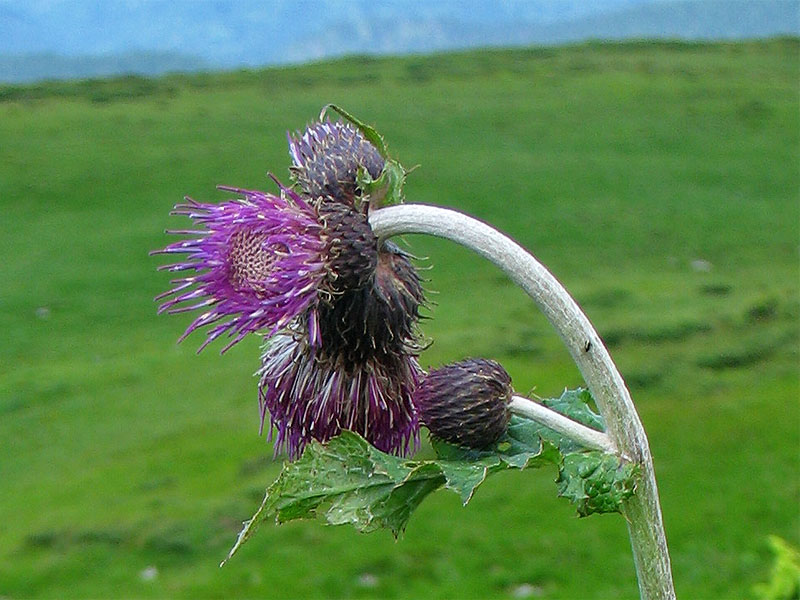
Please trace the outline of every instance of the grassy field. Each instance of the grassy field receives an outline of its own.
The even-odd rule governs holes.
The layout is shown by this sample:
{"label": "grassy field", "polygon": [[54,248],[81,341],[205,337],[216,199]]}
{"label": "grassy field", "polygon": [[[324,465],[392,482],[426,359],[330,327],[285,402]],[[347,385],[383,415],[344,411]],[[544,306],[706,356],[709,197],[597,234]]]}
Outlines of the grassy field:
{"label": "grassy field", "polygon": [[[800,183],[799,50],[797,39],[735,44],[629,44],[487,52],[395,59],[354,58],[297,68],[207,75],[0,87],[0,356],[0,598],[138,597],[631,598],[638,596],[625,525],[617,514],[578,520],[568,502],[555,497],[554,470],[502,474],[487,482],[465,509],[454,494],[440,492],[424,503],[398,543],[387,533],[362,534],[313,522],[264,527],[223,570],[217,566],[281,465],[258,432],[256,392],[257,340],[246,340],[221,358],[213,348],[195,356],[202,335],[174,344],[190,317],[156,317],[152,298],[169,284],[147,251],[166,245],[169,208],[186,194],[205,201],[225,199],[215,184],[274,189],[265,172],[287,179],[286,131],[301,128],[332,101],[378,127],[405,166],[420,164],[406,185],[407,200],[453,207],[496,225],[533,251],[571,291],[605,339],[630,388],[652,443],[678,595],[684,598],[745,598],[768,574],[770,533],[800,543],[800,424],[798,367]],[[434,305],[422,327],[433,343],[421,359],[426,367],[472,355],[495,358],[510,370],[517,390],[550,396],[582,382],[560,341],[520,290],[489,264],[448,242],[410,235],[407,247],[425,259]]]}

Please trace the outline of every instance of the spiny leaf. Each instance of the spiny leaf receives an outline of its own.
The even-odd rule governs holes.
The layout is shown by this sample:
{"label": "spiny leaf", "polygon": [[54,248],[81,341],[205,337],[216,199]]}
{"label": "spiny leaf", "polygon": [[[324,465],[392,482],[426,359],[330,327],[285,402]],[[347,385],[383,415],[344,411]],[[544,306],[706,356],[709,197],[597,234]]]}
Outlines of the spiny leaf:
{"label": "spiny leaf", "polygon": [[320,113],[320,120],[324,119],[327,111],[332,110],[354,126],[378,151],[385,161],[383,169],[379,177],[374,180],[364,167],[358,169],[356,176],[356,182],[365,198],[369,198],[370,208],[374,210],[383,206],[402,203],[403,199],[402,189],[407,173],[400,163],[388,157],[388,150],[385,140],[372,126],[368,125],[340,107],[334,104],[327,104]]}
{"label": "spiny leaf", "polygon": [[362,166],[358,171],[356,179],[358,187],[362,190],[364,197],[369,200],[371,209],[376,209],[388,205],[399,204],[403,202],[403,185],[405,181],[406,172],[400,163],[392,159],[386,159],[383,170],[377,179],[372,179],[371,175]]}
{"label": "spiny leaf", "polygon": [[261,522],[271,517],[279,523],[322,516],[331,524],[350,523],[362,532],[387,527],[396,535],[402,531],[411,513],[427,495],[444,484],[446,480],[440,469],[428,464],[408,461],[380,452],[355,433],[346,431],[326,443],[312,442],[297,461],[285,464],[279,476],[267,490],[264,500],[255,515],[246,522],[226,560],[227,561],[254,532]]}
{"label": "spiny leaf", "polygon": [[[601,512],[619,511],[622,501],[633,494],[638,470],[637,466],[620,460],[617,456],[588,450],[529,419],[513,415],[505,434],[494,445],[482,450],[460,447],[435,439],[430,440],[438,459],[421,461],[406,460],[380,452],[355,433],[345,431],[325,444],[314,442],[308,445],[302,457],[293,463],[286,463],[278,478],[268,489],[260,508],[244,526],[228,558],[248,539],[263,520],[273,518],[279,523],[297,519],[322,518],[329,524],[351,524],[363,533],[386,527],[397,536],[403,531],[412,513],[429,494],[442,487],[457,493],[466,505],[477,488],[490,474],[507,469],[522,469],[551,464],[559,466],[558,493],[575,503],[580,516]],[[585,424],[603,430],[603,419],[590,409],[591,396],[586,390],[575,390],[543,403]]]}
{"label": "spiny leaf", "polygon": [[440,442],[435,444],[440,460],[410,461],[386,454],[376,449],[355,433],[343,431],[340,435],[323,444],[316,442],[309,444],[301,458],[285,465],[275,482],[268,488],[261,506],[252,518],[246,521],[226,562],[251,535],[262,521],[273,517],[278,523],[299,519],[320,517],[330,524],[351,524],[363,533],[387,527],[396,535],[403,531],[412,513],[427,495],[443,486],[458,494],[465,505],[470,500],[475,490],[490,473],[505,469],[538,466],[547,462],[558,463],[559,453],[549,442],[544,444],[537,438],[527,445],[509,436],[509,441],[499,443],[496,451],[471,451]]}
{"label": "spiny leaf", "polygon": [[596,451],[567,454],[564,458],[557,481],[559,496],[566,497],[576,505],[579,516],[584,517],[594,513],[620,512],[622,502],[633,495],[639,470],[637,465],[623,461],[617,456]]}
{"label": "spiny leaf", "polygon": [[556,447],[540,435],[541,426],[530,420],[516,415],[512,415],[507,431],[496,443],[485,449],[479,450],[454,445],[435,438],[432,439],[432,445],[439,459],[443,461],[453,461],[474,464],[479,461],[488,461],[501,470],[505,468],[514,468],[521,469],[540,466],[547,461],[558,465],[561,457]]}
{"label": "spiny leaf", "polygon": [[545,399],[542,401],[544,405],[587,426],[600,431],[605,431],[605,423],[603,417],[599,414],[593,411],[591,407],[594,401],[589,390],[582,388],[578,388],[573,390],[565,390],[559,398],[555,399]]}
{"label": "spiny leaf", "polygon": [[460,495],[462,504],[466,505],[470,501],[475,490],[500,463],[490,457],[473,463],[451,461],[442,461],[438,463],[446,479],[445,487]]}

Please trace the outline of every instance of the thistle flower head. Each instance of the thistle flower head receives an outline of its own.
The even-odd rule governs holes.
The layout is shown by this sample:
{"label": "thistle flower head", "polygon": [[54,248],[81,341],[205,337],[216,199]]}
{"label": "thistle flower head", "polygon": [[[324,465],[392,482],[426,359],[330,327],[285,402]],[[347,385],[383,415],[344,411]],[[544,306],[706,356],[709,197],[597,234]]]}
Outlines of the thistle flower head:
{"label": "thistle flower head", "polygon": [[269,336],[286,327],[298,316],[305,314],[308,319],[309,338],[316,344],[319,337],[317,307],[322,299],[366,284],[371,279],[377,263],[377,241],[363,215],[344,206],[322,206],[311,202],[290,190],[283,189],[279,195],[231,188],[222,188],[241,194],[244,198],[217,204],[205,204],[192,201],[176,206],[173,214],[189,216],[200,229],[172,231],[172,233],[198,236],[174,243],[155,253],[188,255],[185,260],[160,268],[173,272],[190,273],[173,281],[175,287],[156,298],[163,301],[158,312],[176,313],[200,309],[204,310],[188,327],[181,339],[200,327],[211,326],[200,349],[223,334],[233,338],[224,351],[251,332],[265,331]]}
{"label": "thistle flower head", "polygon": [[506,430],[510,417],[509,403],[513,394],[510,377],[500,364],[487,359],[467,359],[430,372],[416,390],[414,397],[414,403],[419,412],[422,423],[427,426],[432,436],[454,444],[478,449],[487,447],[498,440]]}
{"label": "thistle flower head", "polygon": [[412,395],[421,375],[421,370],[414,356],[402,353],[381,359],[371,359],[347,369],[334,361],[322,357],[300,337],[281,333],[268,342],[263,353],[259,390],[262,428],[268,412],[276,433],[275,450],[285,449],[291,459],[298,457],[307,443],[313,439],[325,442],[345,430],[355,431],[380,450],[397,454],[406,454],[418,446],[418,418],[412,402]]}
{"label": "thistle flower head", "polygon": [[359,208],[356,201],[361,192],[358,188],[358,173],[361,168],[374,180],[379,178],[384,168],[385,161],[376,147],[353,125],[345,122],[325,120],[311,125],[301,134],[288,135],[289,151],[294,165],[290,168],[294,178],[302,191],[313,198],[323,197],[330,200]]}
{"label": "thistle flower head", "polygon": [[376,358],[383,359],[399,353],[418,354],[420,349],[416,327],[420,316],[419,311],[425,300],[421,282],[409,256],[393,244],[385,243],[378,254],[378,260],[370,285],[347,290],[331,302],[322,303],[319,307],[319,324],[321,337],[325,342],[319,351],[329,359],[338,362],[345,368]]}
{"label": "thistle flower head", "polygon": [[357,432],[380,450],[402,455],[417,447],[419,421],[411,398],[422,374],[416,358],[419,352],[416,329],[419,307],[424,301],[420,281],[408,256],[392,245],[386,245],[380,250],[374,275],[366,286],[347,290],[320,303],[318,308],[320,345],[312,346],[303,327],[296,328],[291,335],[276,336],[265,348],[262,358],[260,392],[262,427],[268,411],[277,434],[276,449],[285,448],[291,457],[299,456],[304,446],[312,439],[326,441],[346,429]]}
{"label": "thistle flower head", "polygon": [[204,204],[190,200],[175,207],[174,214],[189,216],[196,228],[170,232],[190,236],[155,253],[187,255],[182,261],[161,268],[182,274],[158,300],[163,301],[158,312],[203,311],[189,326],[181,339],[200,327],[209,326],[203,347],[225,333],[232,339],[223,351],[255,331],[268,337],[262,357],[259,388],[262,429],[268,415],[277,436],[276,450],[283,448],[295,459],[311,439],[326,441],[346,429],[357,432],[382,451],[404,454],[417,446],[419,425],[412,397],[423,372],[416,361],[420,350],[416,329],[420,306],[425,302],[419,278],[408,255],[387,242],[380,246],[367,220],[367,211],[385,202],[400,202],[406,173],[396,161],[386,158],[386,145],[376,132],[339,108],[331,105],[346,121],[321,120],[288,140],[295,187],[282,188],[279,195],[225,187],[243,197],[219,204]]}

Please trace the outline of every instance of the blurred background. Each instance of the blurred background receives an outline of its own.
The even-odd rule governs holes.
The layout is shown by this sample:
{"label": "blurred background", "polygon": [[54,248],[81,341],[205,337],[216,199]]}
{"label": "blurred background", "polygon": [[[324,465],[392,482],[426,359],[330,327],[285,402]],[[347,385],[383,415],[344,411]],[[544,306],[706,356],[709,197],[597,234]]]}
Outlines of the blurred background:
{"label": "blurred background", "polygon": [[[283,464],[259,432],[256,383],[260,340],[248,339],[220,357],[213,345],[197,356],[202,333],[175,344],[192,316],[156,317],[153,297],[170,286],[148,252],[170,242],[163,230],[179,224],[168,212],[185,194],[207,202],[227,199],[216,184],[274,190],[267,171],[288,182],[286,132],[300,130],[333,101],[377,128],[404,166],[420,165],[406,182],[407,201],[450,206],[493,224],[531,250],[570,290],[603,337],[630,388],[651,441],[679,598],[780,598],[774,538],[800,544],[800,197],[800,19],[796,1],[655,1],[645,0],[454,2],[54,1],[0,2],[0,329],[0,597],[535,598],[637,598],[638,594],[625,524],[618,514],[578,519],[569,503],[555,496],[555,470],[500,474],[486,482],[466,508],[453,493],[439,492],[422,504],[399,542],[385,531],[365,535],[316,522],[264,525],[223,570],[217,567]],[[403,244],[421,259],[433,303],[422,331],[433,343],[420,360],[426,368],[470,356],[493,358],[508,368],[517,390],[547,397],[583,383],[559,339],[525,296],[491,265],[449,242],[408,235]]]}
{"label": "blurred background", "polygon": [[300,63],[351,54],[394,55],[470,48],[565,44],[587,40],[664,39],[697,40],[733,40],[799,33],[797,0],[443,0],[431,3],[425,0],[198,0],[0,0],[0,81],[20,82],[46,78],[67,78],[129,74],[153,75],[175,71],[190,72]]}

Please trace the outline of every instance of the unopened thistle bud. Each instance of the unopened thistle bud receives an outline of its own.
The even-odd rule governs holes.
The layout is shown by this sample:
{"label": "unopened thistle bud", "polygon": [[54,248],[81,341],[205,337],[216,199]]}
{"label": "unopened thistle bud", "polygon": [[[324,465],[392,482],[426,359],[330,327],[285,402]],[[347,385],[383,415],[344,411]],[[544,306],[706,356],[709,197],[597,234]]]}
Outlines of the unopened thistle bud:
{"label": "unopened thistle bud", "polygon": [[414,393],[414,401],[422,423],[427,426],[432,436],[457,445],[478,449],[485,448],[496,442],[506,430],[510,419],[509,403],[513,394],[510,377],[503,367],[495,361],[483,359],[467,359],[430,372]]}

